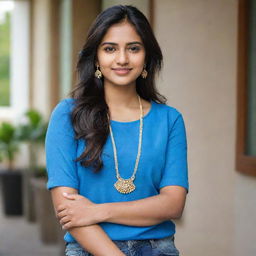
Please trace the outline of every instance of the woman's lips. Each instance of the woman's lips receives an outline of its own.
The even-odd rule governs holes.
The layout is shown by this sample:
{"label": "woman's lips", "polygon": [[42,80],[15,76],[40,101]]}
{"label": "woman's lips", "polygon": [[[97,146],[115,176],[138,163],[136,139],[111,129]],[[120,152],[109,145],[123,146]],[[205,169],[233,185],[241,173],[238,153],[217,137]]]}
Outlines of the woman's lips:
{"label": "woman's lips", "polygon": [[118,75],[125,75],[129,73],[132,69],[130,68],[113,68],[112,70]]}

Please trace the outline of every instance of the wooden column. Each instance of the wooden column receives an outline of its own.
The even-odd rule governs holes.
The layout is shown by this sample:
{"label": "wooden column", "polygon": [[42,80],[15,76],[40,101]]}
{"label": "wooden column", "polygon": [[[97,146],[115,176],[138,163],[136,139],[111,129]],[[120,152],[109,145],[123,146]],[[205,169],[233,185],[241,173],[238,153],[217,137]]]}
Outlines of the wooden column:
{"label": "wooden column", "polygon": [[59,76],[60,70],[59,66],[60,50],[59,51],[60,43],[60,0],[51,0],[50,5],[50,23],[49,21],[50,27],[50,63],[51,67],[50,72],[51,72],[50,77],[50,96],[49,94],[50,99],[51,109],[56,105],[59,100],[59,95],[60,85]]}
{"label": "wooden column", "polygon": [[87,32],[91,24],[99,13],[100,13],[101,9],[101,1],[99,0],[89,1],[91,0],[73,0],[72,5],[73,3],[72,10],[72,87],[74,87],[77,83],[77,76],[75,71],[76,69],[76,65],[78,58],[78,54],[82,47],[84,43],[86,38]]}

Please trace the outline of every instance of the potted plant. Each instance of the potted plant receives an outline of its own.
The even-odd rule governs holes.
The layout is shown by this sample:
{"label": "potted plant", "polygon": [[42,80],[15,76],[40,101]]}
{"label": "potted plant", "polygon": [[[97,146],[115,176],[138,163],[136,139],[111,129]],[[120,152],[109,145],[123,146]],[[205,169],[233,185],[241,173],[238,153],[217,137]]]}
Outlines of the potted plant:
{"label": "potted plant", "polygon": [[63,234],[59,225],[56,219],[49,191],[46,188],[46,166],[39,166],[39,157],[40,151],[44,145],[45,138],[48,125],[48,122],[44,121],[43,117],[37,110],[31,109],[25,113],[26,122],[19,126],[19,139],[28,144],[30,153],[28,169],[25,176],[24,183],[24,200],[25,216],[29,222],[37,220],[39,226],[40,238],[45,244],[57,243],[61,234]]}
{"label": "potted plant", "polygon": [[31,184],[33,178],[45,177],[46,175],[45,167],[39,167],[38,160],[40,150],[44,144],[48,123],[44,121],[42,115],[38,111],[34,109],[29,109],[25,114],[25,123],[24,123],[18,127],[18,137],[21,142],[27,143],[29,150],[29,159],[28,168],[24,176],[24,185],[23,189],[24,193],[24,210],[27,221],[32,222],[36,221],[35,204],[35,199],[34,192],[32,186],[32,182]]}
{"label": "potted plant", "polygon": [[44,121],[42,116],[39,111],[38,111],[34,109],[29,109],[25,114],[26,122],[18,127],[18,136],[21,141],[28,143],[30,156],[29,159],[29,170],[33,177],[34,176],[41,175],[40,170],[43,170],[39,168],[38,167],[38,159],[40,147],[42,147],[44,144],[48,123]]}
{"label": "potted plant", "polygon": [[14,160],[19,148],[19,141],[17,135],[17,128],[10,123],[4,121],[0,126],[0,152],[1,158],[0,156],[1,161],[6,160],[7,164],[7,168],[1,171],[2,190],[3,200],[3,207],[5,215],[22,215],[23,210],[22,203],[22,172],[19,170],[14,168]]}

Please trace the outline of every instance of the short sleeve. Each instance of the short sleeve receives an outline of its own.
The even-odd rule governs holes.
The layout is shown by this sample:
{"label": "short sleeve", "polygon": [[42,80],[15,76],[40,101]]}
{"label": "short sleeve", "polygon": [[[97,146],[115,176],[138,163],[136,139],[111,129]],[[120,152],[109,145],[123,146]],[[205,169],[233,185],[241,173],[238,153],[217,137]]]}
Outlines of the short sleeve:
{"label": "short sleeve", "polygon": [[187,143],[185,127],[184,121],[182,116],[178,111],[172,126],[169,132],[168,138],[168,142],[166,152],[166,158],[161,181],[160,184],[160,188],[171,185],[180,186],[184,187],[188,193],[189,188],[188,177],[187,152]]}
{"label": "short sleeve", "polygon": [[75,160],[76,158],[77,145],[77,141],[75,140],[74,131],[71,121],[70,115],[71,107],[71,103],[66,100],[62,100],[55,108],[52,113],[50,119],[47,131],[45,143],[46,159],[46,166],[48,175],[47,190],[59,186],[64,186],[73,188],[78,189],[78,180],[76,164]]}

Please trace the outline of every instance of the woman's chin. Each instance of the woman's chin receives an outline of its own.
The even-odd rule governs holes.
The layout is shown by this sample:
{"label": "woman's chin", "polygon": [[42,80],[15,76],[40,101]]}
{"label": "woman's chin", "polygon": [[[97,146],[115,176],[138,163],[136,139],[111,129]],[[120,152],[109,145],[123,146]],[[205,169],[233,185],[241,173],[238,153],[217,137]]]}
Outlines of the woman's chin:
{"label": "woman's chin", "polygon": [[134,86],[136,83],[136,78],[135,80],[133,79],[129,79],[122,77],[118,79],[109,80],[105,80],[105,83],[103,83],[107,86],[108,84],[116,86]]}

